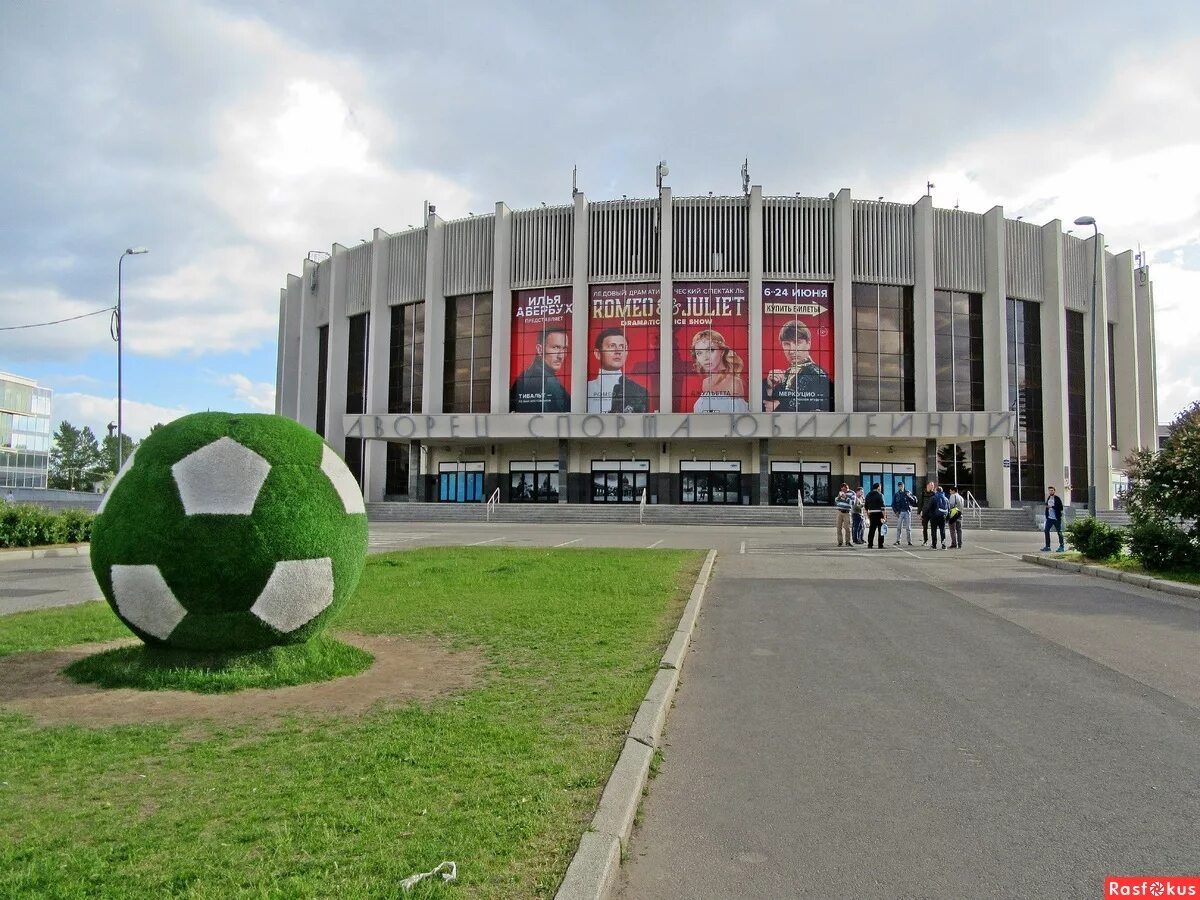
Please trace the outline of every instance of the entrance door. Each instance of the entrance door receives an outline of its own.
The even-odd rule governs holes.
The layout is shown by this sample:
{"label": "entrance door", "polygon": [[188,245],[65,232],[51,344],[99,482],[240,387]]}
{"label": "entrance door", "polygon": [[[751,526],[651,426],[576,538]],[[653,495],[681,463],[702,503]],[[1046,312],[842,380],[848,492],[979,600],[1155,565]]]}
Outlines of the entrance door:
{"label": "entrance door", "polygon": [[893,498],[898,489],[899,484],[903,483],[909,491],[919,494],[919,491],[914,491],[916,466],[912,464],[888,463],[863,463],[860,468],[861,483],[868,492],[875,482],[881,482],[885,503],[889,508]]}
{"label": "entrance door", "polygon": [[626,460],[624,461],[600,461],[592,463],[592,502],[605,503],[640,503],[643,491],[647,488],[649,465],[649,460]]}
{"label": "entrance door", "polygon": [[443,502],[482,502],[483,497],[484,462],[458,462],[439,464],[438,499]]}
{"label": "entrance door", "polygon": [[689,504],[742,504],[741,479],[741,462],[713,461],[681,462],[681,502]]}
{"label": "entrance door", "polygon": [[804,505],[830,505],[832,501],[830,482],[830,462],[772,462],[769,483],[769,496],[771,505],[797,505],[798,495],[803,489]]}

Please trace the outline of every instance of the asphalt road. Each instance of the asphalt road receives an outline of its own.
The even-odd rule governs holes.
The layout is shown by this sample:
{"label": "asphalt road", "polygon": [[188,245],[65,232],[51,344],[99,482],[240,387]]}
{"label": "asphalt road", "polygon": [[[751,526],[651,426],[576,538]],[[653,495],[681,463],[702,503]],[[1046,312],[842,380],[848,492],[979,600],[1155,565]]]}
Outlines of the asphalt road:
{"label": "asphalt road", "polygon": [[[826,529],[791,528],[583,525],[522,526],[476,524],[371,525],[371,551],[440,545],[715,547],[720,555],[668,726],[661,772],[652,783],[622,871],[622,898],[951,897],[1100,897],[1106,874],[1200,874],[1200,604],[1134,587],[1032,566],[1017,557],[1040,546],[1041,535],[969,531],[963,551],[836,549]],[[0,558],[0,612],[80,602],[99,596],[85,557],[20,560]]]}

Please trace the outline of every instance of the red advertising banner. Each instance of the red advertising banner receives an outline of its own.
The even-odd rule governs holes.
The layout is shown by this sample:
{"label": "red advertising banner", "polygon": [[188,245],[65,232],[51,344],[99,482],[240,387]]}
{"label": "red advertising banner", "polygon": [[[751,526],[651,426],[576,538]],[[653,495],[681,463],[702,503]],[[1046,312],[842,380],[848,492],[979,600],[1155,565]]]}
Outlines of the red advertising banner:
{"label": "red advertising banner", "polygon": [[749,348],[748,292],[746,283],[714,282],[680,282],[673,285],[673,411],[677,413],[749,412],[745,366]]}
{"label": "red advertising banner", "polygon": [[510,412],[570,412],[571,362],[570,341],[572,322],[572,289],[566,288],[514,291],[513,296],[510,361],[513,380],[510,386]]}
{"label": "red advertising banner", "polygon": [[834,339],[831,285],[793,282],[772,282],[763,284],[762,376],[763,410],[767,412],[833,411]]}
{"label": "red advertising banner", "polygon": [[609,285],[592,285],[589,289],[589,347],[587,397],[587,413],[653,413],[659,410],[660,339],[659,284],[613,284]]}

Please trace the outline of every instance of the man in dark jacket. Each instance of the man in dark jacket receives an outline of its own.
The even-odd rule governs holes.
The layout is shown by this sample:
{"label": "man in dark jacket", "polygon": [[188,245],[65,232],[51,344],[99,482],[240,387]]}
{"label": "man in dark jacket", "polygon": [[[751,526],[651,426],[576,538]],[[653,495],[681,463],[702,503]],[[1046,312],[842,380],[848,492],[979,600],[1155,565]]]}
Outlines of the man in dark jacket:
{"label": "man in dark jacket", "polygon": [[949,511],[949,502],[942,488],[939,484],[935,488],[926,505],[923,517],[930,527],[932,549],[937,550],[940,536],[941,548],[946,550],[946,521]]}
{"label": "man in dark jacket", "polygon": [[894,496],[891,509],[897,514],[896,538],[895,542],[898,547],[907,531],[907,544],[912,547],[911,517],[913,506],[916,501],[912,494],[908,492],[904,484],[900,483]]}
{"label": "man in dark jacket", "polygon": [[1049,487],[1045,510],[1045,544],[1041,552],[1049,552],[1051,548],[1051,541],[1050,534],[1053,527],[1058,533],[1058,547],[1057,552],[1065,552],[1062,528],[1063,511],[1064,507],[1061,498],[1057,495],[1054,487]]}
{"label": "man in dark jacket", "polygon": [[885,502],[880,483],[874,483],[871,490],[865,498],[865,508],[869,521],[869,527],[867,539],[868,550],[872,548],[876,534],[878,534],[878,549],[884,549],[884,538],[882,530],[885,514]]}
{"label": "man in dark jacket", "polygon": [[536,358],[514,381],[510,390],[510,411],[522,413],[533,412],[570,412],[570,397],[557,374],[568,357],[568,335],[565,329],[560,327],[546,327],[539,335],[535,348]]}
{"label": "man in dark jacket", "polygon": [[928,543],[929,535],[929,519],[925,512],[928,506],[930,500],[935,492],[935,484],[930,480],[920,494],[916,505],[916,509],[922,520],[923,545]]}

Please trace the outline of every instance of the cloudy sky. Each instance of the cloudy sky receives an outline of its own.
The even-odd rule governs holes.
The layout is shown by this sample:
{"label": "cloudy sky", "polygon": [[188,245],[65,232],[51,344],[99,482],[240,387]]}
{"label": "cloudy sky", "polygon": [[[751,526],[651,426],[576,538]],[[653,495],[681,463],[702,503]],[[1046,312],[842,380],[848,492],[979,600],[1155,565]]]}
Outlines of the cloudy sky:
{"label": "cloudy sky", "polygon": [[0,0],[0,328],[0,369],[34,378],[55,391],[53,415],[98,431],[115,418],[116,366],[107,313],[56,326],[13,330],[12,326],[80,316],[115,303],[118,257],[127,246],[146,245],[150,254],[125,259],[125,428],[138,439],[154,424],[197,409],[272,410],[279,290],[308,252],[419,224],[424,199],[449,218],[491,210],[498,199],[515,208],[569,202],[572,165],[589,199],[654,195],[654,163],[666,157],[675,194],[739,193],[742,158],[765,193],[822,196],[846,186],[857,196],[913,202],[933,180],[935,205],[983,212],[995,204],[1036,223],[1093,214],[1114,251],[1145,250],[1155,286],[1161,421],[1200,395],[1200,3],[1124,3],[824,2],[434,3],[151,0],[140,2]]}

